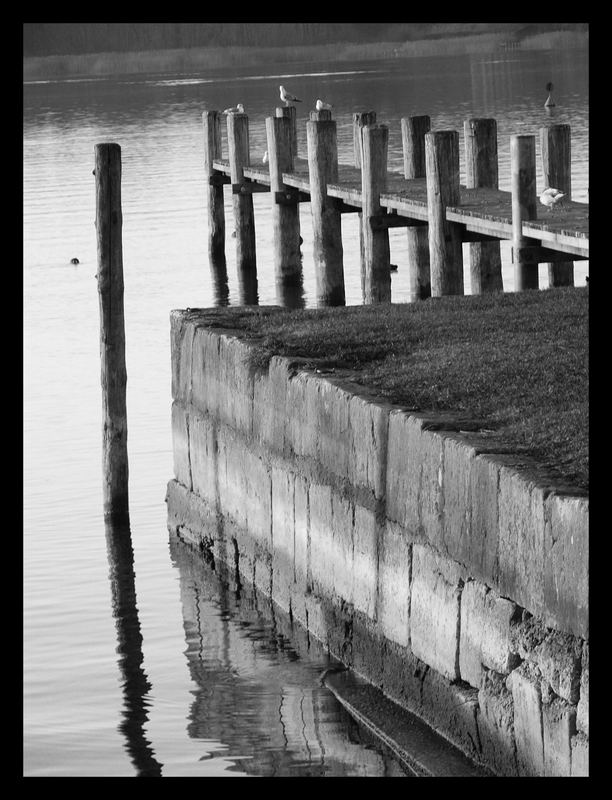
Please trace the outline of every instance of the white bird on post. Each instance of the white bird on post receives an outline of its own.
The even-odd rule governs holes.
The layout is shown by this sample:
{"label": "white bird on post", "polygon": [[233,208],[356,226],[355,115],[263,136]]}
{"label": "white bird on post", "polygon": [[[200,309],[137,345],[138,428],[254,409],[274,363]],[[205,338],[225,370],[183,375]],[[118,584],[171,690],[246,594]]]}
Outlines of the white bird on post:
{"label": "white bird on post", "polygon": [[236,105],[238,106],[228,108],[223,111],[224,114],[228,114],[245,113],[243,104],[241,103],[240,103]]}
{"label": "white bird on post", "polygon": [[551,213],[554,208],[566,195],[556,188],[546,188],[541,194],[539,198],[541,203],[548,208]]}
{"label": "white bird on post", "polygon": [[330,104],[326,103],[319,99],[317,99],[315,107],[317,111],[326,110],[332,110],[333,106]]}
{"label": "white bird on post", "polygon": [[289,106],[291,102],[302,102],[301,100],[287,91],[284,86],[280,85],[280,99],[284,102],[286,106]]}

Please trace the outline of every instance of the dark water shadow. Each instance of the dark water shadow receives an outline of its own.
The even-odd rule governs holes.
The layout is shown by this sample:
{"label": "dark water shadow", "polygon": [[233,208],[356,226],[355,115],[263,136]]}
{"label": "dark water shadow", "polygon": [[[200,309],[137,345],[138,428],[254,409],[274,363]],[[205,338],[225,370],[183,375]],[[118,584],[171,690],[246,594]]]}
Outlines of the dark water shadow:
{"label": "dark water shadow", "polygon": [[143,668],[142,638],[136,601],[134,560],[129,520],[121,523],[107,521],[105,525],[112,607],[117,635],[117,650],[122,681],[124,704],[122,714],[123,718],[118,727],[125,739],[125,747],[135,768],[138,777],[162,777],[162,765],[156,760],[152,746],[145,734],[145,726],[148,720],[147,707],[147,696],[152,688]]}
{"label": "dark water shadow", "polygon": [[224,256],[221,258],[217,257],[214,262],[211,261],[210,269],[212,282],[215,306],[224,307],[229,305],[229,284],[226,261]]}

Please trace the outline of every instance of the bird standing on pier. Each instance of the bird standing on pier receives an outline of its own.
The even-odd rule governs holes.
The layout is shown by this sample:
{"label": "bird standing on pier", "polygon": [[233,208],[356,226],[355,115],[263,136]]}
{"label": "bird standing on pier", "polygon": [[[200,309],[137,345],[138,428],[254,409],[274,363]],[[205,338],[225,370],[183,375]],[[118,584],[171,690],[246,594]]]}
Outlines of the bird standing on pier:
{"label": "bird standing on pier", "polygon": [[545,102],[544,106],[547,108],[551,108],[555,107],[555,103],[552,97],[553,83],[550,82],[546,84],[546,91],[548,92],[548,96]]}
{"label": "bird standing on pier", "polygon": [[549,211],[552,212],[554,208],[565,196],[565,194],[554,188],[546,188],[541,194],[539,198],[541,203],[549,208]]}
{"label": "bird standing on pier", "polygon": [[291,102],[302,102],[301,100],[287,91],[284,86],[280,85],[280,99],[284,102],[286,106],[289,106]]}
{"label": "bird standing on pier", "polygon": [[330,104],[326,103],[319,99],[317,99],[316,104],[316,109],[317,111],[326,110],[332,110],[333,106]]}
{"label": "bird standing on pier", "polygon": [[244,108],[244,104],[240,103],[236,105],[238,106],[228,108],[223,111],[224,114],[228,114],[245,113]]}

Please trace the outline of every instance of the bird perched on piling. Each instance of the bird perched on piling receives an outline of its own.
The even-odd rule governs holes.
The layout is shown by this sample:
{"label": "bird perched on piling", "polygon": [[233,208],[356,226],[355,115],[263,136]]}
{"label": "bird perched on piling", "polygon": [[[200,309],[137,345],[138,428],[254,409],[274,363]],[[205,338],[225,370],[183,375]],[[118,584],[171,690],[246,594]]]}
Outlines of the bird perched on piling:
{"label": "bird perched on piling", "polygon": [[284,86],[281,85],[279,88],[280,90],[280,97],[287,107],[293,102],[302,102],[301,100],[292,94],[287,91]]}
{"label": "bird perched on piling", "polygon": [[223,113],[227,115],[228,114],[245,113],[244,109],[244,105],[242,103],[238,103],[237,106],[228,108],[223,111]]}
{"label": "bird perched on piling", "polygon": [[541,203],[548,208],[551,213],[554,208],[566,195],[556,188],[546,188],[541,194],[539,198]]}
{"label": "bird perched on piling", "polygon": [[263,164],[267,163],[269,159],[268,152],[267,150],[266,150],[263,155],[262,162]]}
{"label": "bird perched on piling", "polygon": [[546,100],[544,105],[546,108],[550,108],[555,107],[555,103],[552,97],[553,83],[550,82],[546,84],[546,91],[548,92],[548,96]]}
{"label": "bird perched on piling", "polygon": [[319,99],[318,98],[316,102],[316,106],[315,106],[317,111],[326,110],[332,110],[333,106],[330,104],[326,103]]}

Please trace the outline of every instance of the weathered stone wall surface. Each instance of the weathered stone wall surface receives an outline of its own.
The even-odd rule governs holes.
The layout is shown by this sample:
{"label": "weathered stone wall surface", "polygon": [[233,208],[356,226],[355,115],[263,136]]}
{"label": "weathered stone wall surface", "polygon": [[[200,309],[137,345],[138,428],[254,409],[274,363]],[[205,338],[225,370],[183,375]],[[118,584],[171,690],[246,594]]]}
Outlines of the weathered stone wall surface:
{"label": "weathered stone wall surface", "polygon": [[478,762],[500,775],[581,776],[588,771],[588,496],[550,481],[531,463],[463,421],[417,414],[384,403],[345,376],[319,373],[300,360],[273,357],[266,372],[250,367],[250,345],[238,331],[216,329],[211,312],[172,312],[172,418],[175,478],[168,486],[169,527],[199,544],[207,554],[233,565],[352,668],[429,723]]}

